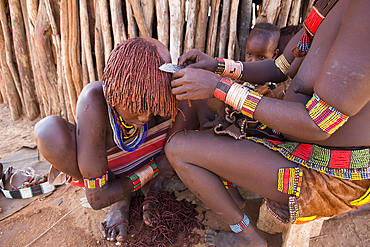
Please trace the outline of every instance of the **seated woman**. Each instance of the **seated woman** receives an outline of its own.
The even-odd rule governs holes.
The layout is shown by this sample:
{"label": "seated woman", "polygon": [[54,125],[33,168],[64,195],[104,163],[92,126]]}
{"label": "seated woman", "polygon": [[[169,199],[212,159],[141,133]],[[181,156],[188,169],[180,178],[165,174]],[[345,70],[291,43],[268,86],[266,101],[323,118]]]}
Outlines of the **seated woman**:
{"label": "seated woman", "polygon": [[[63,172],[62,179],[78,181],[84,185],[88,201],[93,209],[99,209],[112,205],[110,213],[103,224],[102,231],[108,240],[123,242],[127,236],[129,206],[132,192],[142,188],[145,195],[153,194],[161,189],[164,178],[172,176],[174,172],[162,151],[171,121],[175,118],[177,111],[177,101],[171,92],[170,75],[157,69],[163,64],[171,61],[169,52],[163,44],[153,38],[134,38],[121,43],[111,53],[104,71],[103,80],[90,83],[83,90],[78,100],[76,112],[77,125],[74,125],[57,116],[49,116],[38,122],[35,128],[35,139],[40,152],[52,165],[55,170]],[[144,212],[144,221],[148,226],[152,223],[149,214]],[[144,210],[150,205],[145,204]]]}
{"label": "seated woman", "polygon": [[[206,239],[208,246],[266,246],[266,243],[249,223],[249,219],[232,199],[219,177],[220,176],[237,185],[267,198],[268,210],[284,224],[305,223],[321,217],[330,217],[354,210],[361,206],[370,202],[370,181],[369,177],[370,147],[370,84],[369,79],[370,50],[367,45],[370,41],[370,36],[365,30],[370,30],[370,24],[367,17],[370,7],[367,0],[317,0],[301,31],[290,40],[280,59],[245,63],[221,59],[217,60],[195,50],[191,51],[179,58],[179,65],[188,64],[187,67],[173,74],[172,89],[178,100],[196,100],[215,96],[247,116],[255,119],[282,134],[273,138],[259,138],[252,136],[239,140],[226,136],[218,136],[211,132],[199,131],[189,131],[175,134],[166,145],[165,149],[167,157],[186,186],[226,223],[233,232],[213,231],[207,232]],[[300,60],[294,70],[292,82],[283,100],[263,96],[258,93],[230,80],[240,78],[251,83],[262,84],[269,81],[277,83],[286,80],[296,59]]]}

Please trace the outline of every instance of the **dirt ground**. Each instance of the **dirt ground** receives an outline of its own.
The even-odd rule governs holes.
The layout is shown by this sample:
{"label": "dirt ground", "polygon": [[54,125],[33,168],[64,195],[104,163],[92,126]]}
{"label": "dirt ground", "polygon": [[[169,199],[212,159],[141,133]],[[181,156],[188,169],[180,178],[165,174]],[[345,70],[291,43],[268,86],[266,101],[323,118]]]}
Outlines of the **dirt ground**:
{"label": "dirt ground", "polygon": [[[115,246],[115,244],[104,240],[99,229],[100,224],[108,214],[109,208],[96,211],[81,204],[81,200],[85,197],[84,190],[78,187],[66,185],[57,189],[50,195],[44,198],[35,200],[27,206],[16,213],[0,222],[0,246]],[[328,220],[324,224],[320,236],[311,239],[310,246],[316,247],[327,246],[370,246],[370,213],[366,212],[354,216]],[[28,146],[34,144],[33,130],[34,126],[40,119],[30,121],[25,118],[12,122],[9,108],[4,104],[0,104],[0,150],[0,159],[24,146]],[[242,190],[243,197],[248,198],[246,207],[244,210],[250,218],[253,225],[255,225],[258,217],[258,211],[263,199]],[[207,227],[219,229],[228,229],[211,211],[205,211],[198,206],[197,211],[207,217],[204,222]],[[281,246],[282,242],[281,234],[272,235],[259,231],[262,236],[268,240],[268,246]],[[195,199],[191,193],[186,192],[179,195],[191,200]],[[175,183],[182,183],[178,181],[167,181],[167,188],[173,188]],[[205,247],[204,237],[199,244],[194,246]],[[204,236],[204,231],[196,230],[200,235]]]}

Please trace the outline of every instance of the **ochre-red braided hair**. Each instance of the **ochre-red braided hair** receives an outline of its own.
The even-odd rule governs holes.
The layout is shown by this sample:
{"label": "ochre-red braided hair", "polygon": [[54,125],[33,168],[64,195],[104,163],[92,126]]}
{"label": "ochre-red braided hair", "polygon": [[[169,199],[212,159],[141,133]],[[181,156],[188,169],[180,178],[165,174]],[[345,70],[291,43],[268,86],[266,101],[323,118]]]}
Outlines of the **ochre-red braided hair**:
{"label": "ochre-red braided hair", "polygon": [[118,45],[111,53],[108,59],[107,64],[104,70],[103,79],[105,87],[105,95],[107,103],[112,106],[120,105],[123,109],[128,110],[132,113],[159,115],[163,117],[171,116],[173,121],[177,112],[177,101],[171,90],[171,74],[159,70],[159,66],[165,63],[159,54],[156,45],[142,38],[133,38],[125,41]]}

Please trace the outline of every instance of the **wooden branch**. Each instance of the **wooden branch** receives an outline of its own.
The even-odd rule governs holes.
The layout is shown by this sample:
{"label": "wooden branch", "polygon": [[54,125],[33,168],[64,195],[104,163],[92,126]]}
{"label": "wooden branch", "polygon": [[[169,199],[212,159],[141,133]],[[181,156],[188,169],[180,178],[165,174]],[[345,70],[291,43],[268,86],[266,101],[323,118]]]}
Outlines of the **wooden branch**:
{"label": "wooden branch", "polygon": [[278,27],[281,28],[286,26],[291,6],[292,0],[282,0],[281,4],[282,6],[282,7],[277,24]]}
{"label": "wooden branch", "polygon": [[100,81],[102,80],[104,65],[105,65],[104,60],[103,40],[101,27],[100,16],[99,5],[99,1],[97,0],[95,2],[95,19],[94,40],[94,44],[95,52],[96,64],[98,80]]}
{"label": "wooden branch", "polygon": [[[91,82],[96,80],[95,75],[95,71],[92,56],[91,44],[90,37],[90,33],[88,15],[87,3],[86,0],[80,0],[80,9],[81,31],[81,43],[85,52],[86,65],[88,70],[88,79],[87,83]],[[84,81],[83,85],[86,86],[86,82]]]}
{"label": "wooden branch", "polygon": [[252,0],[241,0],[240,4],[241,10],[240,10],[238,34],[239,38],[240,56],[241,61],[245,61],[245,57],[246,45],[250,30],[251,23],[252,19]]}
{"label": "wooden branch", "polygon": [[188,52],[189,51],[194,48],[195,48],[195,44],[196,24],[196,18],[198,15],[198,10],[199,0],[189,0],[187,16],[187,23],[185,36],[184,45],[184,53]]}
{"label": "wooden branch", "polygon": [[181,13],[180,15],[181,9],[181,0],[171,0],[170,2],[169,0],[170,21],[170,51],[172,62],[173,63],[177,63],[178,58],[181,54],[181,30],[182,20],[180,19]]}
{"label": "wooden branch", "polygon": [[36,95],[35,88],[31,66],[31,62],[29,56],[26,34],[21,8],[19,0],[9,0],[8,2],[9,4],[12,28],[13,39],[15,56],[16,56],[18,70],[22,86],[23,96],[26,111],[26,115],[30,120],[34,120],[35,118],[39,116],[39,109]]}
{"label": "wooden branch", "polygon": [[6,57],[5,57],[7,64],[12,76],[19,95],[20,101],[21,99],[22,106],[24,106],[24,102],[22,88],[21,83],[17,69],[14,63],[13,58],[12,46],[13,46],[11,34],[10,29],[8,25],[7,17],[5,7],[5,0],[0,0],[0,23],[1,21],[2,28],[4,35],[5,49]]}
{"label": "wooden branch", "polygon": [[228,47],[227,52],[228,50],[228,59],[234,59],[235,50],[235,46],[237,38],[236,36],[237,28],[237,22],[238,10],[239,0],[232,0],[231,4],[230,17],[229,36],[229,40]]}
{"label": "wooden branch", "polygon": [[[11,72],[5,59],[1,59],[0,58],[1,67],[2,71],[0,71],[2,76],[2,81],[4,85],[6,91],[8,103],[8,105],[10,109],[13,121],[17,120],[21,117],[22,113],[22,107],[20,98],[14,81]],[[6,58],[5,43],[4,36],[2,27],[0,24],[0,57],[2,58]]]}
{"label": "wooden branch", "polygon": [[[75,121],[74,112],[75,112],[72,108],[71,101],[66,99],[65,103],[67,111],[67,121],[73,124],[77,123]],[[65,97],[69,96],[69,91],[68,86],[66,80],[65,74],[63,72],[62,76],[63,90]]]}
{"label": "wooden branch", "polygon": [[60,103],[61,112],[61,116],[66,119],[67,119],[67,112],[65,104],[65,100],[63,88],[62,75],[62,66],[61,43],[53,13],[50,3],[50,0],[44,0],[46,9],[50,24],[52,32],[51,34],[52,36],[52,40],[56,51],[57,59],[57,78],[58,92]]}
{"label": "wooden branch", "polygon": [[57,72],[53,54],[52,52],[51,37],[51,27],[44,0],[40,4],[36,22],[34,38],[35,40],[35,46],[40,67],[40,73],[45,83],[45,87],[48,93],[48,98],[49,108],[47,113],[46,111],[46,115],[60,115],[60,100],[58,95]]}
{"label": "wooden branch", "polygon": [[195,48],[201,52],[205,52],[206,42],[206,34],[208,18],[209,2],[211,0],[200,0],[200,8],[198,16],[197,26],[196,31],[196,35]]}
{"label": "wooden branch", "polygon": [[224,0],[223,2],[223,6],[221,20],[219,36],[219,48],[218,57],[222,58],[226,58],[225,53],[226,53],[226,49],[228,34],[229,21],[230,11],[231,0]]}
{"label": "wooden branch", "polygon": [[144,18],[146,26],[148,30],[149,36],[152,37],[153,24],[154,16],[154,1],[152,0],[141,0],[141,4]]}
{"label": "wooden branch", "polygon": [[109,23],[109,19],[108,8],[107,0],[99,0],[100,18],[100,20],[102,31],[104,43],[103,42],[104,48],[104,62],[106,63],[113,48],[112,44],[111,27]]}
{"label": "wooden branch", "polygon": [[218,20],[220,4],[221,0],[212,0],[211,3],[211,13],[208,30],[207,43],[206,52],[209,56],[214,57],[215,55],[215,50],[216,42],[218,27]]}
{"label": "wooden branch", "polygon": [[30,56],[33,74],[35,84],[36,94],[39,105],[40,114],[41,118],[44,118],[48,108],[47,93],[45,89],[43,93],[42,87],[45,88],[43,80],[39,73],[39,66],[37,57],[37,53],[35,51],[35,46],[33,36],[34,38],[34,25],[36,21],[37,13],[39,4],[38,0],[21,0],[21,5],[23,17],[25,24],[26,33],[27,38],[28,46],[30,50]]}
{"label": "wooden branch", "polygon": [[288,25],[298,25],[299,21],[300,13],[301,0],[292,0],[292,2],[290,14],[288,22]]}
{"label": "wooden branch", "polygon": [[124,22],[123,23],[122,5],[121,0],[110,0],[110,6],[112,21],[113,31],[114,43],[113,47],[114,47],[118,44],[127,39],[127,37]]}
{"label": "wooden branch", "polygon": [[131,5],[130,0],[124,0],[126,1],[126,5],[127,19],[128,38],[133,38],[138,37],[137,30],[138,28],[134,19],[134,17],[133,10]]}
{"label": "wooden branch", "polygon": [[277,12],[280,5],[281,0],[265,0],[267,1],[263,1],[261,13],[259,15],[256,20],[256,23],[266,22],[270,23],[275,24],[274,22],[277,18]]}
{"label": "wooden branch", "polygon": [[81,58],[82,68],[82,78],[83,86],[85,87],[89,82],[89,75],[87,63],[86,56],[86,50],[84,46],[82,46]]}
{"label": "wooden branch", "polygon": [[140,36],[145,37],[150,37],[148,29],[146,25],[142,10],[140,0],[128,0],[130,1],[134,16],[139,29],[140,35]]}
{"label": "wooden branch", "polygon": [[170,26],[169,23],[170,23],[169,18],[169,5],[168,0],[156,0],[155,3],[156,7],[157,25],[157,30],[158,40],[161,42],[169,49],[169,30]]}
{"label": "wooden branch", "polygon": [[75,122],[75,116],[77,101],[77,95],[74,82],[73,83],[72,73],[69,54],[69,31],[68,0],[61,0],[60,6],[61,38],[62,60],[63,66],[63,79],[66,81],[62,83],[66,85],[68,94],[69,100],[66,104],[67,112],[68,116],[70,115],[68,108],[69,103],[73,117],[73,118],[68,117],[69,122]]}
{"label": "wooden branch", "polygon": [[78,97],[81,92],[83,87],[81,71],[82,70],[80,60],[81,56],[80,41],[80,35],[79,31],[80,29],[79,24],[78,9],[77,0],[68,0],[69,32],[69,40],[72,42],[69,42],[69,52],[70,66],[72,74],[72,77],[77,96]]}

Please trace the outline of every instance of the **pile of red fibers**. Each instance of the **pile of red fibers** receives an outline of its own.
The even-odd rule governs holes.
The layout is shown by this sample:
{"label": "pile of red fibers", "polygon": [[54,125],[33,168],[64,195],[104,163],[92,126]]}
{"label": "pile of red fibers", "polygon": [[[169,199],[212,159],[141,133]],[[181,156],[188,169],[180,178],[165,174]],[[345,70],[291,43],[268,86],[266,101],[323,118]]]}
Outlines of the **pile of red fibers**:
{"label": "pile of red fibers", "polygon": [[[126,242],[127,246],[143,247],[150,246],[162,247],[169,246],[189,246],[196,244],[200,241],[200,235],[198,234],[191,233],[192,229],[197,228],[204,229],[204,225],[195,218],[199,213],[195,210],[195,206],[186,200],[178,201],[176,200],[174,195],[162,192],[158,192],[153,196],[149,196],[145,198],[145,202],[143,196],[138,194],[132,198],[130,209],[130,223],[128,231],[129,238]],[[156,206],[150,207],[150,214],[154,222],[152,227],[146,226],[142,220],[143,216],[142,205],[148,202]],[[139,228],[134,226],[139,220],[141,223]]]}

